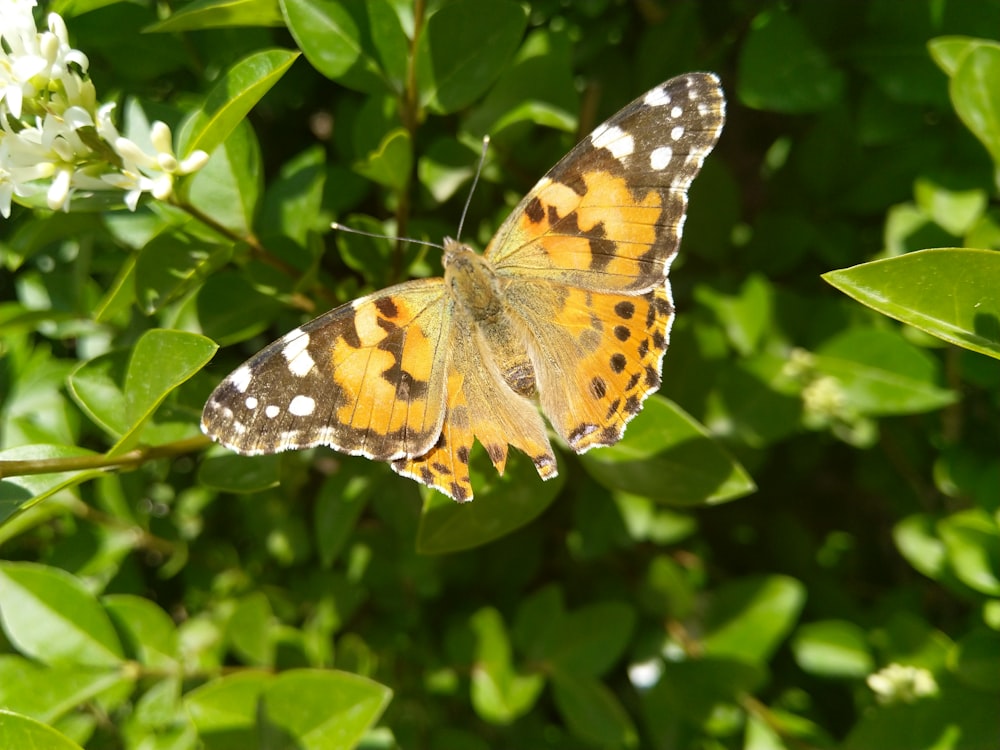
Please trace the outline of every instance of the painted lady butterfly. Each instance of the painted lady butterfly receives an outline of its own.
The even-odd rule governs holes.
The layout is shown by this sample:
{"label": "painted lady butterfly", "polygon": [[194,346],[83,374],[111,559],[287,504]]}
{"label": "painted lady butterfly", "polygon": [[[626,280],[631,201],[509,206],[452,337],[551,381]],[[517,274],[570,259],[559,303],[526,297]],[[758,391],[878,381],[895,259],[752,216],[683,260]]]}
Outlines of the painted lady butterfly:
{"label": "painted lady butterfly", "polygon": [[217,387],[205,406],[201,427],[206,434],[239,453],[258,454],[322,445],[392,464],[392,469],[464,502],[473,496],[468,464],[474,437],[483,445],[497,470],[503,473],[510,444],[530,457],[543,480],[556,476],[556,461],[537,404],[556,432],[576,453],[616,443],[646,397],[660,387],[661,363],[674,313],[667,274],[681,237],[689,186],[722,132],[725,101],[716,75],[694,72],[668,80],[626,106],[588,136],[542,178],[507,218],[482,255],[453,239],[444,240],[444,277],[408,281],[343,305],[283,336],[238,368]]}

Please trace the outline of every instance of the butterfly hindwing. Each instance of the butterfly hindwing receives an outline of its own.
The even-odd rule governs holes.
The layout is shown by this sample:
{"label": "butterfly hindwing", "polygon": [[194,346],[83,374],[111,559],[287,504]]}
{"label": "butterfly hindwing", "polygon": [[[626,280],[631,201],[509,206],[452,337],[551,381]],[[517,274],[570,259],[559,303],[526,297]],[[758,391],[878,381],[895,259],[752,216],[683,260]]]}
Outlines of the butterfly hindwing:
{"label": "butterfly hindwing", "polygon": [[407,282],[337,308],[275,341],[227,377],[210,396],[203,413],[202,428],[207,435],[242,454],[257,454],[322,445],[379,460],[392,460],[426,453],[438,439],[445,414],[445,379],[451,311],[450,300],[440,279]]}

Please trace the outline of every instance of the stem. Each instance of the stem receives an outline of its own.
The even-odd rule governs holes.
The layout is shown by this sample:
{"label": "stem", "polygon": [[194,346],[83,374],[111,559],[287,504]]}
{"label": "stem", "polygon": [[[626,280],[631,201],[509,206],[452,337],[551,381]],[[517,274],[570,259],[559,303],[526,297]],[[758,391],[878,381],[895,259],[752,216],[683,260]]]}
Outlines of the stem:
{"label": "stem", "polygon": [[[410,137],[410,143],[414,144],[420,117],[418,90],[416,76],[416,59],[419,40],[423,29],[426,6],[425,0],[414,0],[414,31],[410,46],[405,84],[401,100],[401,120]],[[397,238],[391,274],[392,281],[398,281],[402,272],[402,260],[404,256],[404,239],[408,234],[409,219],[412,206],[410,188],[416,176],[416,159],[411,166],[411,171],[405,187],[400,192],[395,214]]]}
{"label": "stem", "polygon": [[206,436],[199,435],[188,439],[156,446],[141,447],[120,455],[111,457],[104,455],[78,456],[48,459],[0,460],[0,478],[89,470],[111,469],[124,470],[133,470],[148,461],[161,458],[172,457],[202,450],[212,443]]}

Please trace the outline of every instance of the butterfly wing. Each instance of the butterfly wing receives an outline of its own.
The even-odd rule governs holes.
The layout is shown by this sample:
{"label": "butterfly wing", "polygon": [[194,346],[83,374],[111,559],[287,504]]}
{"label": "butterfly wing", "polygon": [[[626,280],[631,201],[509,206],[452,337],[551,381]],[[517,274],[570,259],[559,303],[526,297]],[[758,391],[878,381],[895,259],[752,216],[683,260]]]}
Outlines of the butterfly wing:
{"label": "butterfly wing", "polygon": [[659,388],[662,361],[674,312],[666,273],[678,247],[686,213],[688,188],[722,131],[725,103],[718,79],[713,74],[695,73],[671,79],[632,102],[583,140],[534,187],[503,225],[484,254],[505,282],[508,308],[529,345],[542,409],[558,433],[578,452],[617,442],[647,396]]}
{"label": "butterfly wing", "polygon": [[539,181],[507,219],[484,252],[498,273],[519,280],[541,278],[584,289],[639,294],[663,282],[679,243],[686,212],[688,188],[719,137],[724,119],[724,97],[716,75],[694,72],[668,80],[630,103],[578,144]]}
{"label": "butterfly wing", "polygon": [[441,279],[409,281],[334,309],[273,342],[222,381],[207,402],[202,415],[202,432],[241,454],[259,454],[324,445],[349,453],[387,462],[428,452],[439,438],[445,416],[446,377],[452,304]]}
{"label": "butterfly wing", "polygon": [[544,424],[533,401],[508,387],[483,332],[471,319],[457,311],[453,323],[447,391],[447,414],[438,443],[427,453],[394,461],[393,470],[444,492],[457,501],[471,500],[473,495],[469,474],[469,459],[474,437],[482,444],[497,470],[502,474],[506,464],[509,443],[529,456],[543,480],[555,477],[557,472],[555,459]]}

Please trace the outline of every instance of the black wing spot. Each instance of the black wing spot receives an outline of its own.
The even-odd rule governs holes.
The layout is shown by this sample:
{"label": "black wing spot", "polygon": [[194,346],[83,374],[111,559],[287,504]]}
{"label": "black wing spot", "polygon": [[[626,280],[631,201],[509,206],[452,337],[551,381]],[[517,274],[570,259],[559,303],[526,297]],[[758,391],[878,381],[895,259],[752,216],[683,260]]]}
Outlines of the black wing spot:
{"label": "black wing spot", "polygon": [[610,358],[609,363],[613,371],[619,374],[624,371],[627,361],[624,355],[620,353],[616,353]]}
{"label": "black wing spot", "polygon": [[629,301],[621,301],[616,304],[614,308],[616,314],[620,317],[627,320],[632,318],[635,311],[635,307],[633,303]]}

